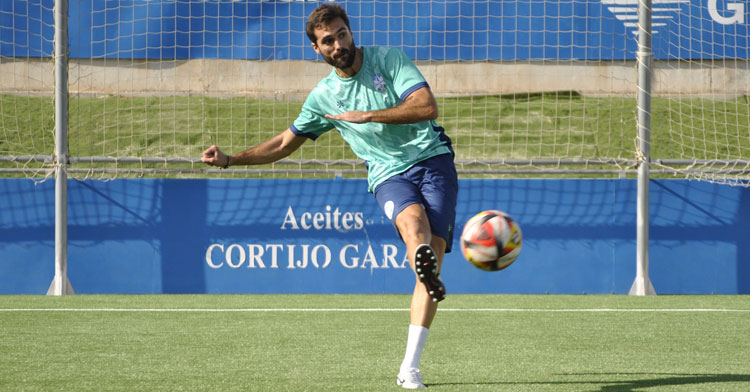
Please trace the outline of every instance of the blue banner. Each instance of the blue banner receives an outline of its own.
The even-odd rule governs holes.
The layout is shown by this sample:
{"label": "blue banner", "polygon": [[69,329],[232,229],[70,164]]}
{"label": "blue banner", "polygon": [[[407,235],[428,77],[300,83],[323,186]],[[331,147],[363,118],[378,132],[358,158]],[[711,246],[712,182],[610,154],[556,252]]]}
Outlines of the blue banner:
{"label": "blue banner", "polygon": [[[108,182],[71,180],[68,184],[68,273],[74,290],[79,294],[196,293],[411,293],[416,278],[409,267],[403,244],[369,192],[365,180],[236,180],[122,179]],[[449,293],[603,294],[628,292],[635,276],[636,180],[464,180],[460,180],[454,252],[446,254],[442,274]],[[650,276],[658,294],[750,294],[750,189],[682,180],[652,180],[651,187]],[[0,179],[0,294],[45,294],[54,275],[54,180],[38,184],[26,179]],[[472,266],[461,255],[458,238],[465,222],[474,214],[485,209],[501,209],[511,214],[522,227],[524,242],[519,258],[508,268],[498,272],[484,272]]]}
{"label": "blue banner", "polygon": [[[637,0],[481,1],[434,0],[364,1],[340,1],[347,11],[357,44],[400,47],[414,60],[611,60],[634,59],[637,48]],[[184,0],[71,0],[69,15],[70,56],[74,58],[197,59],[311,60],[317,58],[304,31],[307,16],[320,2],[316,1]],[[656,59],[683,59],[748,58],[750,11],[746,0],[662,0],[653,2],[653,50]],[[0,3],[0,55],[14,57],[49,57],[52,53],[54,0],[7,0]]]}

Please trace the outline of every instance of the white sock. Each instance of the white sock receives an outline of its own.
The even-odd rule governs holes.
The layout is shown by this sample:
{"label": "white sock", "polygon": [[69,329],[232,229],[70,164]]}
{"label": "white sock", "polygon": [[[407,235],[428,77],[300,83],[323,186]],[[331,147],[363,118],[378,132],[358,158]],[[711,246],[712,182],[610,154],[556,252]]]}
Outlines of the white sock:
{"label": "white sock", "polygon": [[412,368],[418,369],[421,357],[429,331],[430,330],[422,326],[410,325],[408,334],[406,352],[402,363],[400,369],[401,372],[405,372]]}

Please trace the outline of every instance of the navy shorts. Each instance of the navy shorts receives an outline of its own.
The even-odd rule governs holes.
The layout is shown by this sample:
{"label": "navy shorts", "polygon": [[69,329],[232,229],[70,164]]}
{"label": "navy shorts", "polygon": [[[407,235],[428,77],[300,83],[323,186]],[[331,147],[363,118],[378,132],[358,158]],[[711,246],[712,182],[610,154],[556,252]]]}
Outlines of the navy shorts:
{"label": "navy shorts", "polygon": [[390,177],[375,188],[374,194],[381,208],[389,220],[395,225],[395,219],[401,211],[411,204],[419,204],[423,206],[430,223],[432,233],[446,240],[446,252],[451,252],[455,219],[458,188],[457,175],[452,154],[443,154],[426,159],[418,163],[402,173]]}

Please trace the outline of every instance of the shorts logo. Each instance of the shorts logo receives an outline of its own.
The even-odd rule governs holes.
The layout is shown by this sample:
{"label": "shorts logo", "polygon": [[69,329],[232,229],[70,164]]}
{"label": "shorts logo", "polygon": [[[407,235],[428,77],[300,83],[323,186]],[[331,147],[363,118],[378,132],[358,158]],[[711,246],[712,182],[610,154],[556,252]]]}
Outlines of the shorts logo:
{"label": "shorts logo", "polygon": [[394,206],[394,202],[390,200],[384,204],[383,208],[385,213],[389,220],[392,220],[393,218]]}

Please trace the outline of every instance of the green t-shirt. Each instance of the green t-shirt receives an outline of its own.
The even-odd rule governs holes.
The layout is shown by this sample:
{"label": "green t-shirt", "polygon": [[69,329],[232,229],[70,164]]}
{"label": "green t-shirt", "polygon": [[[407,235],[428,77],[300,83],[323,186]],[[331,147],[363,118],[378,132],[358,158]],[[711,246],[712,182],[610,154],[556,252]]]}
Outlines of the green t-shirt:
{"label": "green t-shirt", "polygon": [[433,121],[427,121],[411,124],[393,124],[373,123],[357,124],[325,118],[325,114],[339,114],[350,110],[369,111],[381,110],[399,105],[413,92],[428,85],[424,78],[412,61],[401,50],[383,47],[365,47],[362,67],[354,77],[344,79],[338,76],[334,70],[313,89],[306,99],[299,116],[290,128],[296,134],[314,139],[333,128],[337,129],[356,155],[367,162],[369,191],[373,192],[374,188],[387,178],[405,171],[415,164],[436,155],[452,153],[451,142],[442,128]]}

